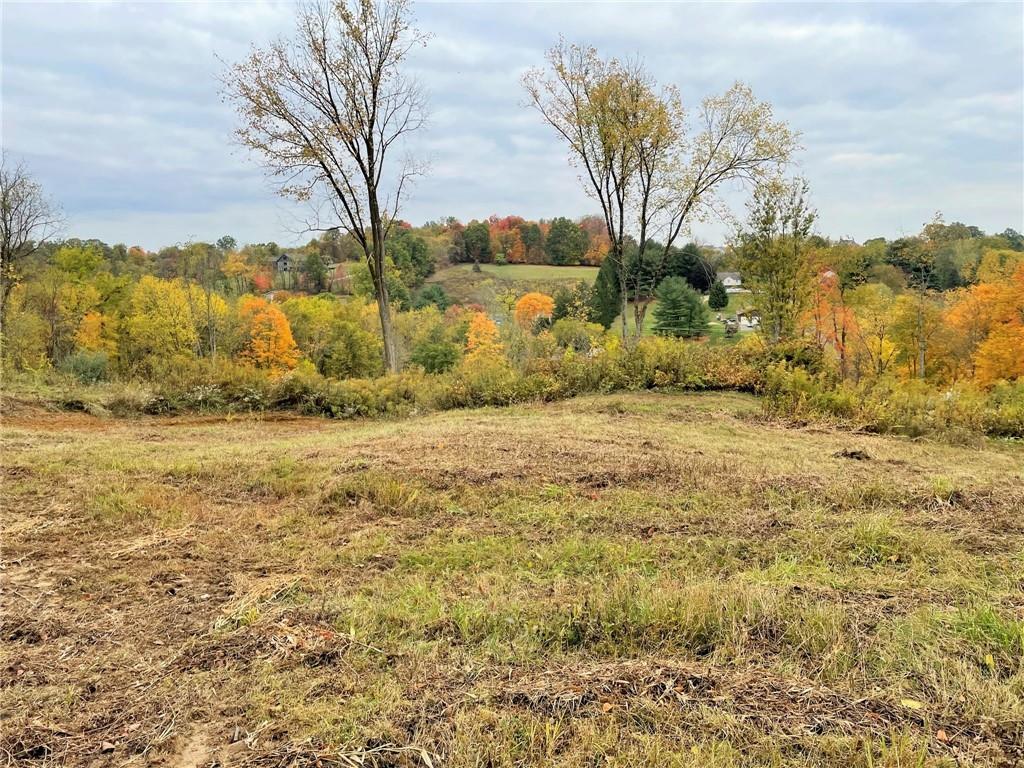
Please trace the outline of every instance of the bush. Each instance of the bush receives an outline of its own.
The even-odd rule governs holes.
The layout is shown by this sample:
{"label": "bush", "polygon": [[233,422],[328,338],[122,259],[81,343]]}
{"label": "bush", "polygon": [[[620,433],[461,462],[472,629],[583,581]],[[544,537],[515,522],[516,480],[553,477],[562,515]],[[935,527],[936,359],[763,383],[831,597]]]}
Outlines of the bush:
{"label": "bush", "polygon": [[587,352],[593,347],[604,332],[603,327],[595,323],[587,323],[574,317],[568,316],[557,320],[551,328],[553,336],[560,347],[572,349],[579,352]]}
{"label": "bush", "polygon": [[106,352],[98,351],[78,350],[64,359],[59,366],[59,370],[72,376],[80,382],[86,384],[94,384],[98,382],[107,380],[109,369],[109,358]]}
{"label": "bush", "polygon": [[381,351],[382,344],[380,337],[363,329],[353,322],[344,321],[337,324],[334,338],[326,349],[320,368],[323,375],[340,378],[359,378],[380,375],[383,371]]}
{"label": "bush", "polygon": [[410,362],[420,366],[428,373],[434,374],[447,372],[455,366],[461,354],[461,348],[452,342],[434,341],[421,344],[414,349],[410,357]]}
{"label": "bush", "polygon": [[885,377],[857,384],[832,382],[827,375],[814,375],[801,368],[793,368],[785,363],[775,363],[767,372],[763,404],[767,413],[793,419],[827,419],[880,433],[896,433],[913,437],[937,433],[955,437],[981,433],[997,437],[1024,438],[1024,382],[998,387],[987,393],[969,384],[940,388],[916,380],[906,381]]}

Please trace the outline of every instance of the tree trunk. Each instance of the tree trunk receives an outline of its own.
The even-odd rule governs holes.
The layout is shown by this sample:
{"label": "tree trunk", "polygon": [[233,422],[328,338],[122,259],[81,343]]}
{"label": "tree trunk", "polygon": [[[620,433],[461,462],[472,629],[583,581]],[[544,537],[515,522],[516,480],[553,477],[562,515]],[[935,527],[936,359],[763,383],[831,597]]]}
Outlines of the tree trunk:
{"label": "tree trunk", "polygon": [[399,372],[399,364],[396,346],[394,342],[394,337],[390,309],[389,305],[386,300],[383,302],[378,301],[379,314],[382,331],[384,351],[384,360],[387,371],[391,373],[395,373]]}
{"label": "tree trunk", "polygon": [[384,269],[383,243],[375,238],[371,260],[371,270],[375,291],[382,334],[384,361],[387,372],[396,374],[399,370],[399,363],[395,341],[390,310],[389,296]]}
{"label": "tree trunk", "polygon": [[634,317],[635,321],[634,336],[634,341],[638,342],[642,335],[646,314],[650,302],[642,301],[638,299],[634,304]]}
{"label": "tree trunk", "polygon": [[924,335],[924,316],[923,307],[919,306],[918,317],[918,378],[924,381],[925,377],[926,351],[926,341]]}

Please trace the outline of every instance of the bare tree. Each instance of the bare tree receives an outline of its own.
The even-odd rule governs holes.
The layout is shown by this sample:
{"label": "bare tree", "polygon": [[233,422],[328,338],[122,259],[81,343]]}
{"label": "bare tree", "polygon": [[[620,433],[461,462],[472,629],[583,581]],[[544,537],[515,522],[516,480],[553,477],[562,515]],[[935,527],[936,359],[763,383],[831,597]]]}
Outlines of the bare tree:
{"label": "bare tree", "polygon": [[[676,88],[659,89],[640,63],[601,59],[595,49],[562,43],[547,53],[548,68],[532,70],[523,79],[531,103],[569,146],[571,161],[580,168],[587,191],[600,203],[611,243],[609,257],[615,260],[623,302],[622,333],[627,337],[626,310],[631,298],[634,305],[635,337],[639,337],[654,287],[664,275],[668,254],[694,220],[723,214],[724,209],[716,191],[727,182],[753,184],[782,168],[797,147],[796,136],[784,123],[774,120],[770,105],[755,100],[749,88],[739,82],[721,96],[704,99],[697,116],[699,133],[688,137],[686,115]],[[636,239],[637,258],[645,262],[631,282],[627,274],[625,247],[629,235]],[[651,252],[656,237],[662,240]]]}
{"label": "bare tree", "polygon": [[44,193],[43,189],[31,176],[23,163],[11,163],[5,152],[0,157],[0,330],[5,322],[10,293],[21,278],[21,265],[58,232],[63,220],[60,210]]}
{"label": "bare tree", "polygon": [[627,336],[626,315],[628,293],[626,289],[625,248],[631,194],[638,171],[638,162],[632,147],[635,142],[628,134],[629,127],[622,118],[628,116],[629,108],[617,106],[616,101],[630,91],[629,70],[615,60],[602,60],[594,48],[562,42],[547,52],[548,69],[531,69],[522,80],[532,105],[556,131],[569,147],[571,162],[581,170],[581,176],[588,193],[598,201],[609,238],[608,258],[615,264],[622,301],[622,336]]}
{"label": "bare tree", "polygon": [[235,106],[241,122],[236,134],[241,143],[260,155],[283,195],[314,204],[314,220],[309,223],[309,230],[344,229],[359,244],[367,261],[377,299],[387,370],[398,371],[399,361],[392,326],[386,277],[385,245],[410,181],[423,168],[409,157],[391,163],[401,139],[425,124],[425,99],[418,84],[402,72],[409,53],[428,39],[412,25],[409,0],[327,0],[299,8],[295,36],[290,40],[279,40],[265,49],[254,49],[247,58],[231,67],[223,77],[225,97]]}

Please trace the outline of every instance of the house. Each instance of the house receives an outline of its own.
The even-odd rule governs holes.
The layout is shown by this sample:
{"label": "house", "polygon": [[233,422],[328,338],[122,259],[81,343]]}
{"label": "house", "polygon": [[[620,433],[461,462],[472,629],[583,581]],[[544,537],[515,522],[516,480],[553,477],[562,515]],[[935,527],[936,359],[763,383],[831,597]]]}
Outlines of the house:
{"label": "house", "polygon": [[725,288],[727,293],[736,293],[745,291],[742,285],[742,280],[739,272],[716,272],[716,279],[722,283]]}
{"label": "house", "polygon": [[750,308],[737,311],[736,317],[740,330],[755,329],[759,327],[761,318],[760,311],[754,308]]}
{"label": "house", "polygon": [[292,271],[293,267],[293,259],[289,253],[283,253],[274,260],[274,266],[276,271],[282,273],[288,273]]}

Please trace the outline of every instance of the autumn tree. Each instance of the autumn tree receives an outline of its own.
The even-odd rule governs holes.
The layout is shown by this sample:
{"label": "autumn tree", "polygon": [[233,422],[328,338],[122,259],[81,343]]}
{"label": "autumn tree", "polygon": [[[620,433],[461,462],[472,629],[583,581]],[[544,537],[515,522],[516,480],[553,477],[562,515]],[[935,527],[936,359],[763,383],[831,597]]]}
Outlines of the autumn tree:
{"label": "autumn tree", "polygon": [[852,290],[848,298],[849,305],[853,313],[855,320],[853,327],[856,343],[854,351],[854,361],[858,375],[866,373],[878,376],[887,372],[898,351],[892,339],[892,312],[895,299],[893,292],[887,286],[877,283],[867,283]]}
{"label": "autumn tree", "polygon": [[1,152],[0,157],[0,330],[2,330],[7,311],[8,302],[11,292],[22,276],[21,272],[23,264],[57,233],[62,221],[60,211],[46,196],[42,188],[23,164],[11,162],[6,152]]}
{"label": "autumn tree", "polygon": [[124,350],[122,357],[133,366],[150,367],[158,360],[171,360],[177,355],[193,355],[200,338],[189,307],[189,299],[185,288],[179,280],[166,280],[146,275],[135,286],[130,299],[122,339]]}
{"label": "autumn tree", "polygon": [[473,312],[468,326],[466,340],[466,359],[471,361],[478,358],[501,355],[502,346],[499,340],[499,332],[496,324],[485,312]]}
{"label": "autumn tree", "polygon": [[814,292],[810,314],[810,323],[815,342],[822,348],[830,347],[834,350],[838,363],[840,377],[845,379],[849,373],[850,350],[855,324],[854,315],[848,304],[846,293],[839,275],[831,269],[825,269],[818,277],[814,285]]}
{"label": "autumn tree", "polygon": [[[609,241],[608,255],[618,271],[623,339],[627,334],[626,312],[629,299],[634,298],[635,334],[640,334],[654,284],[663,276],[665,256],[692,221],[717,213],[723,207],[715,192],[725,183],[755,183],[787,162],[796,145],[794,134],[782,123],[774,120],[770,105],[755,100],[749,88],[738,83],[721,96],[705,99],[696,117],[699,133],[687,136],[687,119],[675,88],[659,88],[640,63],[601,58],[594,48],[561,42],[547,53],[547,68],[528,71],[523,81],[531,103],[568,146],[571,162],[580,169],[585,189],[599,202]],[[652,284],[626,283],[626,236],[634,237],[640,257],[653,260]],[[648,241],[660,231],[663,242],[648,256]]]}
{"label": "autumn tree", "polygon": [[264,299],[250,296],[242,299],[239,304],[238,313],[246,339],[245,347],[241,354],[242,358],[250,362],[256,367],[279,371],[294,368],[300,357],[300,352],[294,340],[287,317],[279,308]]}
{"label": "autumn tree", "polygon": [[515,304],[514,315],[516,322],[525,329],[533,329],[539,319],[551,319],[555,304],[551,296],[538,292],[530,292],[523,295]]}
{"label": "autumn tree", "polygon": [[426,36],[412,25],[409,0],[342,0],[299,7],[295,36],[252,51],[247,58],[231,67],[224,76],[225,95],[237,110],[241,123],[236,133],[242,144],[261,156],[271,175],[280,180],[280,193],[315,205],[310,229],[344,229],[358,245],[370,271],[378,307],[386,368],[398,371],[399,358],[392,327],[385,246],[412,178],[423,170],[409,158],[396,163],[391,160],[404,138],[425,123],[425,101],[417,82],[404,73],[410,51],[426,42]]}

